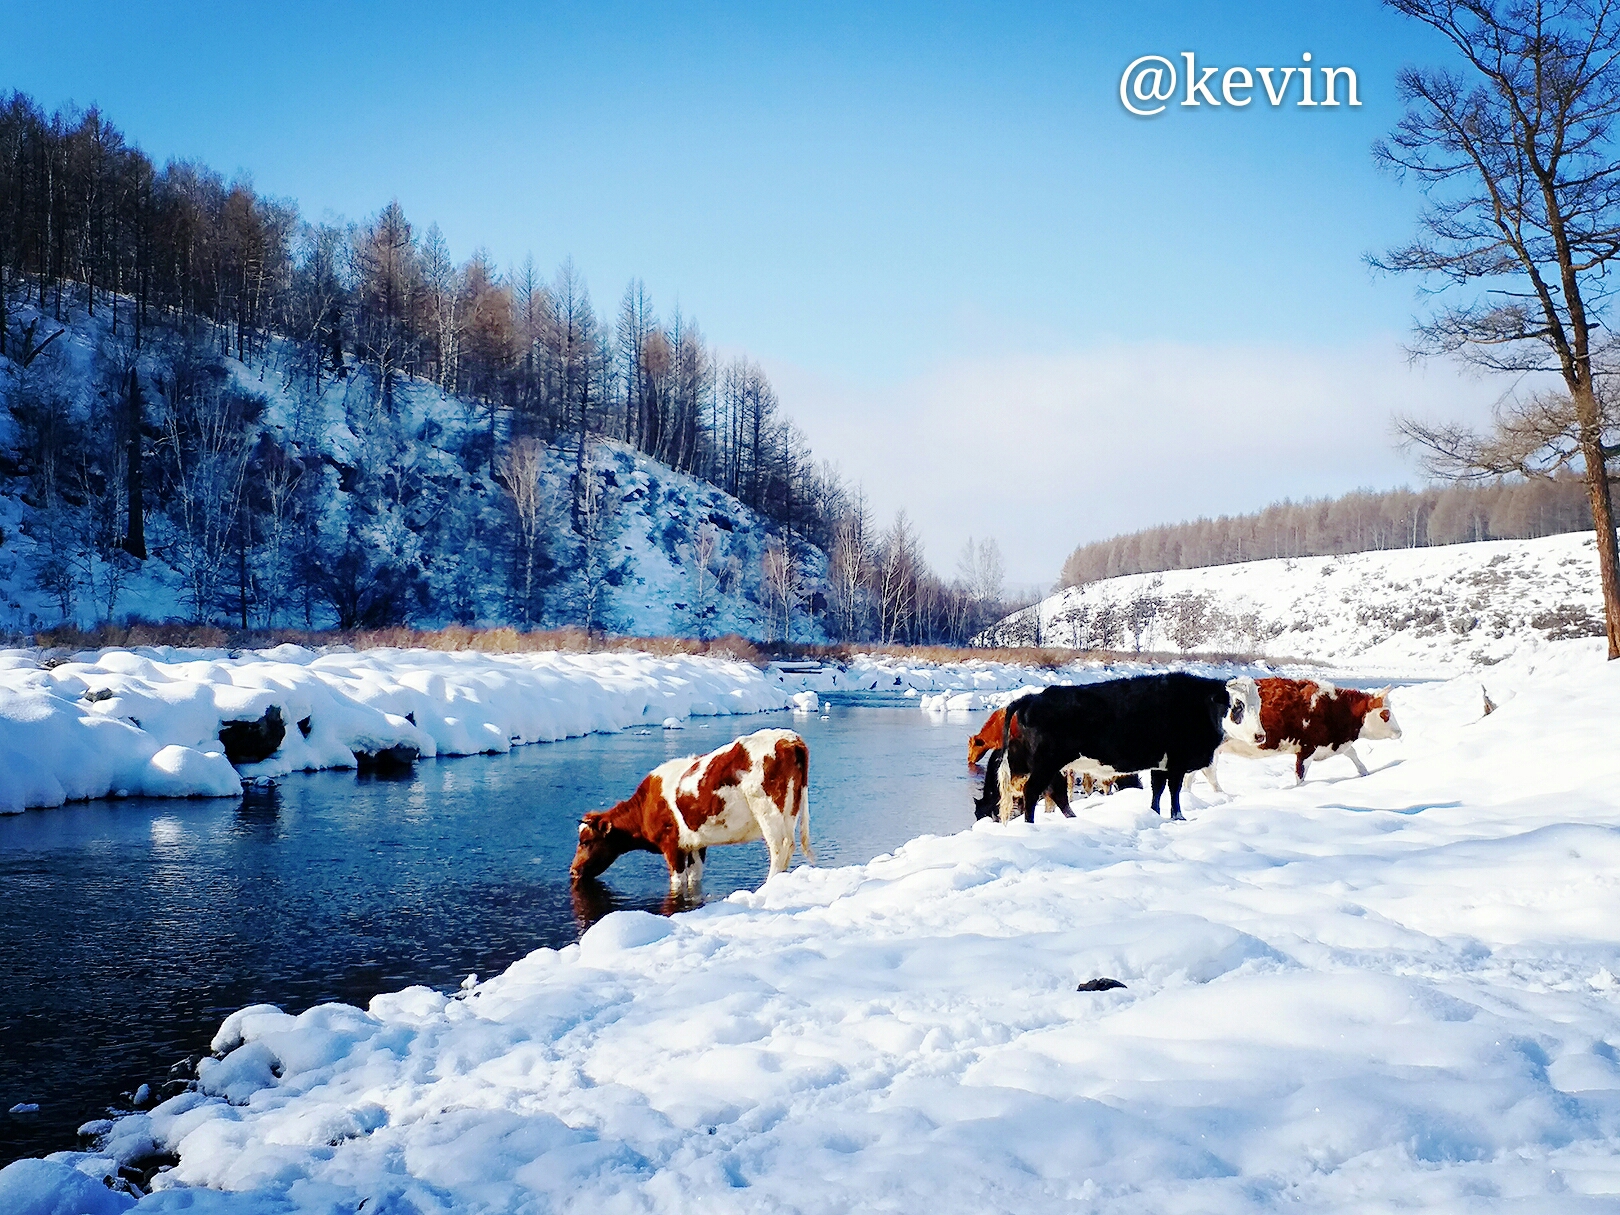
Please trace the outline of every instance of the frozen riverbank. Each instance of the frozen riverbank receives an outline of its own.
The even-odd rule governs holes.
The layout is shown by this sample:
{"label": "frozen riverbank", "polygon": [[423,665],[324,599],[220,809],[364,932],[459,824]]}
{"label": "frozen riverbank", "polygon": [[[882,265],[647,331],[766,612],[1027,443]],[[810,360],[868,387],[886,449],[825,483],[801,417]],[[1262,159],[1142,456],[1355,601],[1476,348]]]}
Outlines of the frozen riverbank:
{"label": "frozen riverbank", "polygon": [[[537,952],[456,998],[419,988],[288,1017],[269,1007],[244,1010],[223,1025],[199,1091],[113,1125],[101,1152],[16,1164],[0,1174],[0,1199],[61,1193],[155,1149],[178,1155],[139,1211],[324,1211],[769,1210],[1362,1210],[1407,1205],[1433,1211],[1611,1209],[1620,1180],[1620,749],[1612,746],[1620,673],[1594,642],[1568,642],[1501,664],[1488,675],[1498,711],[1485,718],[1475,677],[1400,691],[1405,740],[1369,747],[1367,779],[1332,760],[1296,789],[1286,761],[1221,761],[1225,798],[1198,787],[1186,826],[1155,820],[1136,790],[1085,803],[1079,816],[923,838],[861,867],[792,870],[763,889],[668,920],[636,912],[608,916],[576,946]],[[1124,990],[1077,993],[1080,981],[1121,979]]]}
{"label": "frozen riverbank", "polygon": [[509,655],[421,650],[377,650],[320,653],[286,646],[242,653],[107,649],[46,667],[34,651],[0,651],[0,813],[108,795],[202,796],[238,794],[242,782],[221,749],[222,723],[260,721],[271,706],[277,708],[284,733],[270,758],[238,769],[247,777],[356,765],[356,754],[404,746],[424,756],[499,753],[518,745],[697,716],[752,713],[790,706],[789,696],[746,663],[696,656],[664,658],[635,653],[529,653]]}

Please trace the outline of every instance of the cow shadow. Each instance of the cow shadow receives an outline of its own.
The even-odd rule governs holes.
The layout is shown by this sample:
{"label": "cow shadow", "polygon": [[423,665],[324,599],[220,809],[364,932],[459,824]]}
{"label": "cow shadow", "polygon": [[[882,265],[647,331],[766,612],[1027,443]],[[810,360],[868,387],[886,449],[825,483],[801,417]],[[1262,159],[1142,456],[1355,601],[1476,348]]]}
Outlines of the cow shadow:
{"label": "cow shadow", "polygon": [[1463,804],[1460,800],[1447,802],[1421,803],[1405,807],[1373,806],[1355,806],[1343,804],[1324,803],[1322,808],[1339,810],[1352,813],[1389,813],[1406,816],[1413,816],[1429,810],[1453,808],[1460,808]]}

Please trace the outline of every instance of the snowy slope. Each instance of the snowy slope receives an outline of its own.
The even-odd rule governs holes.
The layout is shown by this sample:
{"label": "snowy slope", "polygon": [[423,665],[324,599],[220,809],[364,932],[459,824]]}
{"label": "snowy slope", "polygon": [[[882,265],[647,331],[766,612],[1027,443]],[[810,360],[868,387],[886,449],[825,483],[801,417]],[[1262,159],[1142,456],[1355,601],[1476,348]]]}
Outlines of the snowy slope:
{"label": "snowy slope", "polygon": [[[1402,677],[1454,673],[1467,665],[1496,662],[1526,646],[1540,647],[1550,640],[1602,635],[1602,608],[1592,535],[1569,534],[1531,540],[1511,540],[1322,557],[1272,560],[1116,578],[1065,590],[1004,621],[986,637],[991,641],[1034,640],[1037,610],[1042,644],[1132,648],[1131,615],[1147,621],[1138,646],[1141,650],[1251,652]],[[1112,629],[1108,641],[1098,641],[1100,629]]]}
{"label": "snowy slope", "polygon": [[[275,340],[265,360],[250,365],[228,357],[221,364],[236,387],[264,398],[261,429],[307,460],[307,476],[319,479],[318,521],[323,535],[340,536],[349,525],[369,548],[423,568],[433,601],[412,619],[426,628],[456,620],[516,622],[502,569],[469,536],[501,550],[513,533],[504,491],[484,461],[472,457],[490,425],[485,407],[443,393],[430,383],[402,378],[395,384],[392,413],[379,407],[374,380],[360,367],[312,395],[288,369],[293,351]],[[591,460],[620,516],[613,560],[626,563],[622,581],[608,591],[600,624],[625,635],[773,636],[761,587],[763,554],[775,535],[769,522],[733,497],[617,442],[593,439]],[[61,621],[60,607],[31,577],[38,542],[29,531],[37,512],[23,500],[25,483],[6,474],[4,457],[18,439],[5,403],[21,372],[17,365],[0,355],[0,634],[21,635]],[[174,534],[160,511],[148,511],[150,558],[115,599],[112,618],[190,619],[182,577],[172,563]],[[98,349],[109,337],[104,317],[78,315],[29,374],[53,376],[81,414],[100,390],[95,371]],[[550,558],[565,564],[572,558],[568,495],[578,453],[567,435],[545,450],[541,493]],[[714,527],[719,547],[710,565],[723,587],[710,616],[699,621],[693,601],[693,538],[705,524]],[[107,617],[105,562],[87,558],[74,622],[87,626]],[[569,580],[565,574],[547,592],[545,625],[577,622]],[[348,488],[360,474],[381,477],[387,487],[376,514],[356,509]],[[326,627],[335,623],[329,609],[317,605],[314,621],[305,622],[300,601],[255,624]],[[825,555],[806,545],[801,573],[808,598],[825,580]],[[824,641],[823,629],[800,612],[794,619],[794,641]],[[453,514],[457,522],[447,533],[427,532]],[[149,423],[159,408],[155,399],[148,404]]]}
{"label": "snowy slope", "polygon": [[[1078,819],[983,825],[951,837],[924,837],[863,867],[791,870],[762,888],[669,920],[629,911],[607,916],[574,947],[540,951],[452,998],[422,987],[290,1016],[259,1006],[227,1019],[196,1091],[115,1123],[100,1150],[0,1170],[0,1206],[29,1211],[85,1195],[118,1210],[132,1201],[82,1184],[156,1148],[178,1154],[139,1211],[278,1212],[752,1211],[1127,1212],[1601,1211],[1620,1202],[1620,754],[1613,742],[1620,673],[1594,641],[1570,641],[1507,659],[1490,674],[1499,710],[1483,719],[1474,677],[1403,689],[1404,741],[1372,744],[1367,779],[1321,767],[1297,789],[1286,760],[1222,761],[1226,797],[1197,788],[1185,826],[1155,819],[1138,790],[1084,803]],[[1078,982],[1118,978],[1122,990],[1077,993]]]}

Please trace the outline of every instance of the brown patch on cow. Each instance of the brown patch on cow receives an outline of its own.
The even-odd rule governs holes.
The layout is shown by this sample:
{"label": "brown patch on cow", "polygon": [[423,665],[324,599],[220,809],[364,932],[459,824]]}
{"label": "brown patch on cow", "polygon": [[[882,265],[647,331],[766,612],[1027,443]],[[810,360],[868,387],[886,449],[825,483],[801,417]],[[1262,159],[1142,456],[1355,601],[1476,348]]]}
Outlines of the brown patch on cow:
{"label": "brown patch on cow", "polygon": [[1002,708],[994,711],[978,732],[968,740],[968,763],[976,765],[987,752],[1001,749],[1003,744],[1003,733],[1006,710]]}
{"label": "brown patch on cow", "polygon": [[[740,776],[752,768],[752,758],[740,740],[712,759],[704,769],[695,790],[689,793],[677,787],[676,806],[688,828],[695,831],[711,818],[723,813],[725,807],[718,790],[738,785]],[[700,757],[689,767],[682,782],[694,772],[702,761]]]}
{"label": "brown patch on cow", "polygon": [[1297,747],[1296,776],[1302,780],[1305,763],[1319,747],[1338,748],[1357,740],[1367,713],[1383,705],[1382,697],[1352,689],[1339,689],[1329,692],[1313,681],[1271,677],[1257,681],[1261,702],[1261,723],[1266,740],[1260,747],[1264,750],[1280,750],[1286,743]]}
{"label": "brown patch on cow", "polygon": [[788,790],[791,783],[796,793],[808,787],[808,748],[803,739],[795,735],[790,739],[779,739],[773,751],[764,757],[762,783],[765,794],[780,811],[788,813],[795,808],[787,804]]}

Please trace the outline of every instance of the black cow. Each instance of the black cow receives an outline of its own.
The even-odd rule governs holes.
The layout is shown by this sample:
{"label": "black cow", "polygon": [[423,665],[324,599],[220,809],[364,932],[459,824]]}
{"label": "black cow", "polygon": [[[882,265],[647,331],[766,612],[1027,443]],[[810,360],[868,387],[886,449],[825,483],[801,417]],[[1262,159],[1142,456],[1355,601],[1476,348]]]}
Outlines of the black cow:
{"label": "black cow", "polygon": [[1171,787],[1172,819],[1183,819],[1178,799],[1185,774],[1209,767],[1216,749],[1229,736],[1257,747],[1263,740],[1256,683],[1247,677],[1225,681],[1177,672],[1114,680],[1079,686],[1054,686],[1018,699],[1008,709],[1005,747],[999,779],[999,803],[1003,820],[1015,813],[1021,800],[1026,821],[1033,821],[1034,800],[1024,796],[1029,788],[1050,789],[1059,807],[1067,813],[1067,789],[1052,784],[1065,765],[1107,777],[1143,770],[1152,770],[1152,806],[1157,815],[1164,786]]}

